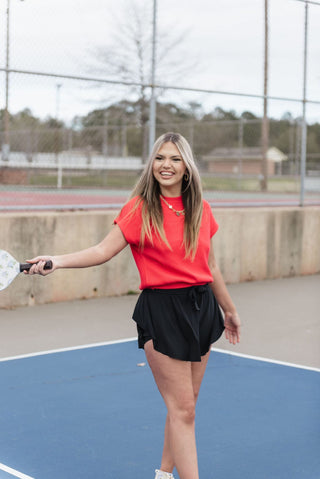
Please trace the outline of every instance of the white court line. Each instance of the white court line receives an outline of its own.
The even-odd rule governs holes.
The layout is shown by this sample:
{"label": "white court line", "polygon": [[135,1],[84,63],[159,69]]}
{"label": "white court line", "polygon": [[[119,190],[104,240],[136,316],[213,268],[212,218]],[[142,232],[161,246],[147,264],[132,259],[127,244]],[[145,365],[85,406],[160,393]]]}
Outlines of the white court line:
{"label": "white court line", "polygon": [[294,363],[287,362],[275,360],[263,357],[256,356],[233,352],[234,351],[225,350],[212,347],[210,351],[215,351],[221,353],[227,354],[235,356],[249,359],[259,361],[271,363],[290,367],[319,372],[320,372],[320,369],[306,366]]}
{"label": "white court line", "polygon": [[105,342],[93,343],[77,346],[57,349],[37,352],[14,356],[10,357],[0,358],[0,362],[10,361],[13,360],[22,359],[39,356],[51,354],[71,351],[91,348],[109,345],[122,343],[137,340],[137,337],[127,338],[119,340],[107,341]]}
{"label": "white court line", "polygon": [[5,465],[0,463],[0,470],[2,470],[18,478],[23,479],[34,479],[32,477],[22,473]]}
{"label": "white court line", "polygon": [[[136,336],[131,338],[128,338],[97,343],[93,343],[77,346],[64,348],[38,352],[4,358],[0,358],[0,362],[22,359],[39,356],[51,354],[71,351],[91,348],[110,345],[123,343],[128,342],[135,341],[137,340]],[[294,363],[286,362],[275,360],[268,358],[251,355],[244,354],[222,349],[214,348],[214,347],[210,349],[217,352],[253,360],[265,362],[282,365],[290,367],[313,371],[320,372],[320,369]]]}

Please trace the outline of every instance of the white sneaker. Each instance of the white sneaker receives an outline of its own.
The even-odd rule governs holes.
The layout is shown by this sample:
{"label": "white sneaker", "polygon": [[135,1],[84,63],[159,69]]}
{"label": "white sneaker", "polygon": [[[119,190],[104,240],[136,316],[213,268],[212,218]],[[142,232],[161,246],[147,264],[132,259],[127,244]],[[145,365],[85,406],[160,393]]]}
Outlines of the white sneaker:
{"label": "white sneaker", "polygon": [[159,470],[156,469],[155,471],[156,475],[155,474],[155,479],[174,479],[174,478],[173,474]]}

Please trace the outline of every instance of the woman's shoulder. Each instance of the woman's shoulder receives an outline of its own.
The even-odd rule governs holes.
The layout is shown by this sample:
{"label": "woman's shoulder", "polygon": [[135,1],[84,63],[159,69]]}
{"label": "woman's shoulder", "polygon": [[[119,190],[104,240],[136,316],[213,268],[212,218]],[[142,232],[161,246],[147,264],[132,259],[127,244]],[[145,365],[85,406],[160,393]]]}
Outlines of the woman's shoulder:
{"label": "woman's shoulder", "polygon": [[128,209],[133,208],[140,205],[141,204],[142,206],[143,200],[140,196],[135,196],[131,198],[125,203],[124,207],[127,207]]}
{"label": "woman's shoulder", "polygon": [[216,233],[219,227],[219,226],[214,215],[212,211],[212,207],[211,206],[207,200],[203,200],[203,222],[206,224],[210,225],[210,233],[211,237]]}
{"label": "woman's shoulder", "polygon": [[141,207],[143,203],[143,199],[139,196],[134,196],[127,200],[123,207],[124,208],[125,208],[128,210],[133,210],[137,208],[137,207]]}
{"label": "woman's shoulder", "polygon": [[141,210],[143,202],[142,198],[140,196],[136,196],[131,198],[123,205],[119,214],[120,217],[124,217],[130,214],[133,214],[141,212]]}
{"label": "woman's shoulder", "polygon": [[212,210],[212,207],[208,201],[203,199],[203,212],[205,220],[208,220],[209,217],[211,219],[214,218],[214,214]]}
{"label": "woman's shoulder", "polygon": [[207,211],[211,210],[211,207],[208,201],[204,199],[202,200],[203,204],[203,208],[206,212]]}

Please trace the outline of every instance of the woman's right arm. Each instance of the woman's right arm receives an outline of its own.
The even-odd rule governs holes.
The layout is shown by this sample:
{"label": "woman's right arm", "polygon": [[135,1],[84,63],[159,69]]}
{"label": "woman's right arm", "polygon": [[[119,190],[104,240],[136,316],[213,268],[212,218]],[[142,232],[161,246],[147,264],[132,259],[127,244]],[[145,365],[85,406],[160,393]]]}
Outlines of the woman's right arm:
{"label": "woman's right arm", "polygon": [[[56,256],[39,256],[27,261],[30,263],[34,263],[33,265],[27,274],[37,274],[46,275],[51,273],[57,269],[66,268],[85,268],[102,264],[108,261],[126,247],[128,244],[119,226],[115,224],[112,229],[100,243],[90,248],[73,253]],[[52,268],[49,270],[44,270],[45,261],[52,260]]]}

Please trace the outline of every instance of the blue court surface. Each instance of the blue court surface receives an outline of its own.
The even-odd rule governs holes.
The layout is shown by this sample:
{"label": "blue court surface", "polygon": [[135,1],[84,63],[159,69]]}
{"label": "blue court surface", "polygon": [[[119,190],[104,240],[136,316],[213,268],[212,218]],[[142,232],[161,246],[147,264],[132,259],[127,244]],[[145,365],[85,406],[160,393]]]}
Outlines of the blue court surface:
{"label": "blue court surface", "polygon": [[[160,464],[165,416],[166,411],[142,351],[137,349],[136,341],[127,341],[5,360],[0,361],[1,394],[0,399],[1,416],[0,425],[0,478],[46,479],[154,479],[154,471]],[[200,479],[320,479],[320,371],[259,360],[218,351],[212,352],[198,401],[196,425],[200,474]]]}

